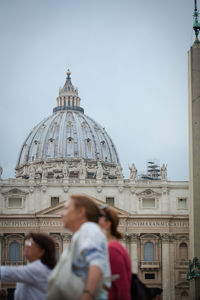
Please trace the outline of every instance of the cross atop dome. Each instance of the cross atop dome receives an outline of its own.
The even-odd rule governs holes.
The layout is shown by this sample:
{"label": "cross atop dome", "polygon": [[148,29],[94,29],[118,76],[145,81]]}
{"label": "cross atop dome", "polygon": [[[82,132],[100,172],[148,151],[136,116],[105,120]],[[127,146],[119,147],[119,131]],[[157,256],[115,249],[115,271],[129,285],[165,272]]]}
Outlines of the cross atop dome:
{"label": "cross atop dome", "polygon": [[71,73],[69,69],[68,68],[66,74],[69,79],[71,74]]}
{"label": "cross atop dome", "polygon": [[84,109],[80,107],[80,98],[78,94],[78,89],[75,87],[73,85],[71,81],[71,72],[68,68],[66,74],[67,75],[65,83],[63,87],[59,89],[59,95],[57,98],[57,107],[54,108],[53,111],[54,112],[62,110],[73,110],[78,111],[84,113]]}

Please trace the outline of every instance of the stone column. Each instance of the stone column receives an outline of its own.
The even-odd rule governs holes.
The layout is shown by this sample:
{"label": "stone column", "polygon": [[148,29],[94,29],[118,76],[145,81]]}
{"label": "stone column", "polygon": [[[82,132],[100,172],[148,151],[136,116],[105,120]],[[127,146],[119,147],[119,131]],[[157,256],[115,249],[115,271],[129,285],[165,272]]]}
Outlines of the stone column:
{"label": "stone column", "polygon": [[64,251],[68,246],[70,243],[72,238],[72,234],[68,233],[63,233],[61,234],[62,240],[62,245]]}
{"label": "stone column", "polygon": [[126,232],[126,235],[125,233],[123,237],[120,241],[121,243],[127,250],[128,252],[127,245],[128,234]]}
{"label": "stone column", "polygon": [[170,280],[170,284],[171,288],[170,289],[171,293],[170,298],[171,300],[175,300],[175,235],[172,234],[170,237],[170,245],[169,243],[170,250],[169,248],[170,256],[169,254],[170,258],[170,276],[169,274]]}
{"label": "stone column", "polygon": [[[2,256],[3,242],[3,234],[0,234],[0,267],[2,264]],[[1,280],[0,282],[0,289],[1,287]]]}
{"label": "stone column", "polygon": [[170,235],[167,233],[161,235],[162,241],[162,280],[163,296],[163,300],[171,300],[170,293],[170,287],[171,289],[170,280],[170,241]]}
{"label": "stone column", "polygon": [[132,272],[134,273],[138,273],[138,253],[137,249],[138,245],[137,244],[139,235],[134,233],[132,234],[130,234],[130,254],[132,265]]}

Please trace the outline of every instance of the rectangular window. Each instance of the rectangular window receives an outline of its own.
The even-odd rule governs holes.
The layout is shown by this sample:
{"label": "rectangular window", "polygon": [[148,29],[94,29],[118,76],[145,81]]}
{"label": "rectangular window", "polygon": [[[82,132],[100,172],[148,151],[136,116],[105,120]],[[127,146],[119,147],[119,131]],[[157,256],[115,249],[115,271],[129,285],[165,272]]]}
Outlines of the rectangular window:
{"label": "rectangular window", "polygon": [[187,199],[185,198],[178,198],[178,209],[187,209]]}
{"label": "rectangular window", "polygon": [[18,197],[11,197],[9,198],[8,199],[8,208],[21,208],[22,206],[22,198]]}
{"label": "rectangular window", "polygon": [[143,208],[155,208],[155,199],[153,198],[147,198],[142,200],[142,204]]}
{"label": "rectangular window", "polygon": [[106,203],[110,206],[114,206],[114,197],[106,197]]}
{"label": "rectangular window", "polygon": [[153,280],[151,279],[155,279],[155,273],[145,273],[145,279],[149,280],[149,279]]}
{"label": "rectangular window", "polygon": [[59,204],[59,197],[51,197],[51,206],[55,206]]}

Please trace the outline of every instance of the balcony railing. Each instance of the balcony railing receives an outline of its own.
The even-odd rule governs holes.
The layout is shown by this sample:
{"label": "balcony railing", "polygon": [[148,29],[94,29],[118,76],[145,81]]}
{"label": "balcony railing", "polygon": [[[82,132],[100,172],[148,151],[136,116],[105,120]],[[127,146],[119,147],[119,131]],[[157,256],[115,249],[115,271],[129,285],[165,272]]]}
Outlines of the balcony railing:
{"label": "balcony railing", "polygon": [[145,269],[145,268],[156,269],[160,268],[160,261],[141,261],[140,264],[140,268]]}

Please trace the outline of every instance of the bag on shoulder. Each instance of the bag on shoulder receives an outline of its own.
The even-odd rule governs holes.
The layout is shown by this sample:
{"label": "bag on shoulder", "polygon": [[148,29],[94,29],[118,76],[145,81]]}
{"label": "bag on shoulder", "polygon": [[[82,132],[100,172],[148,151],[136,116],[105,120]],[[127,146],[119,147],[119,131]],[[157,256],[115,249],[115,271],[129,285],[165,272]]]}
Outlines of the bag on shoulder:
{"label": "bag on shoulder", "polygon": [[150,291],[151,290],[147,287],[141,282],[136,274],[132,274],[131,287],[131,299],[134,300],[150,300],[152,299]]}
{"label": "bag on shoulder", "polygon": [[72,243],[69,247],[69,249],[64,250],[63,254],[62,254],[61,258],[54,269],[53,270],[49,277],[48,282],[48,297],[47,295],[48,300],[78,300],[81,296],[83,292],[85,284],[83,278],[76,276],[72,271],[72,266],[73,252],[75,245],[76,241],[72,241]]}

